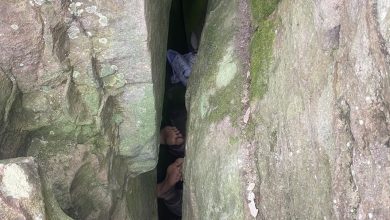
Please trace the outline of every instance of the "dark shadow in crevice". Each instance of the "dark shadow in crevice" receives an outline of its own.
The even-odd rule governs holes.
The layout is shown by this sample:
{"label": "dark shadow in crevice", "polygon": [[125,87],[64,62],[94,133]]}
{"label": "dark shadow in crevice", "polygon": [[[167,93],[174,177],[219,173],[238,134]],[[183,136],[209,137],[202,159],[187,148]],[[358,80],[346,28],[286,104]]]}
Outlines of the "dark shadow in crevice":
{"label": "dark shadow in crevice", "polygon": [[[173,50],[181,54],[185,54],[196,51],[205,19],[205,16],[207,8],[207,0],[172,0],[172,4],[170,14],[168,39],[167,46],[168,50]],[[185,106],[185,99],[186,87],[181,83],[172,83],[171,78],[173,71],[171,65],[167,61],[166,69],[165,86],[165,90],[162,117],[161,129],[167,126],[175,126],[185,138],[186,135],[186,130],[187,112]],[[160,145],[159,158],[157,169],[157,182],[160,183],[165,179],[167,167],[179,157],[172,154],[166,145]],[[162,199],[158,199],[158,212],[160,220],[166,220],[181,219],[181,217],[176,215],[169,211]],[[180,182],[175,187],[181,191],[184,183]]]}

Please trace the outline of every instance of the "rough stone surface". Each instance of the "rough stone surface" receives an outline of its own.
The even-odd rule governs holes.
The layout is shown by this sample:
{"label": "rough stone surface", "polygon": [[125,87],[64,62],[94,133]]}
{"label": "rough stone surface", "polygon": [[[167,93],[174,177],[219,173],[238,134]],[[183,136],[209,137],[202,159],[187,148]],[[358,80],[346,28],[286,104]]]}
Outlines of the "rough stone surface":
{"label": "rough stone surface", "polygon": [[389,49],[390,7],[388,1],[297,0],[251,1],[252,35],[249,48],[251,64],[248,72],[245,67],[245,53],[240,52],[240,42],[245,42],[245,24],[238,15],[244,15],[242,1],[226,1],[210,0],[208,7],[208,13],[197,62],[191,77],[187,102],[190,111],[185,170],[184,219],[289,219],[388,219],[390,215],[390,173],[389,122],[390,118]]}
{"label": "rough stone surface", "polygon": [[255,141],[253,143],[257,148],[257,168],[259,172],[259,186],[258,190],[260,211],[265,218],[283,218],[288,217],[304,219],[365,219],[369,218],[386,219],[390,214],[390,196],[389,171],[390,163],[388,142],[389,136],[389,65],[388,48],[389,40],[384,38],[381,29],[389,29],[389,23],[377,18],[388,16],[389,11],[381,1],[331,1],[327,0],[309,4],[304,1],[291,2],[281,1],[273,18],[275,35],[272,57],[272,63],[266,72],[269,78],[267,91],[261,100],[251,100],[252,104]]}
{"label": "rough stone surface", "polygon": [[[200,24],[206,1],[183,2],[183,11],[189,15],[185,21],[187,39],[192,32],[202,37],[197,58],[189,84],[186,103],[189,113],[183,211],[185,219],[388,219],[390,215],[390,121],[389,45],[390,41],[390,4],[388,0],[208,0],[204,31],[200,34]],[[87,1],[57,0],[2,0],[0,6],[0,159],[29,155],[34,156],[40,167],[40,178],[31,159],[0,162],[0,200],[0,218],[8,219],[12,217],[52,219],[156,219],[155,185],[156,177],[153,169],[156,164],[158,137],[164,82],[165,58],[170,0]],[[42,187],[42,195],[35,193],[37,188]],[[39,210],[29,214],[26,210]]]}
{"label": "rough stone surface", "polygon": [[243,185],[240,174],[240,115],[244,105],[241,101],[241,91],[243,87],[245,76],[244,72],[246,67],[240,60],[240,54],[245,56],[240,44],[236,41],[240,25],[239,1],[224,1],[209,1],[207,18],[204,28],[198,55],[198,59],[192,73],[187,95],[187,105],[189,112],[188,130],[186,146],[185,183],[184,192],[183,219],[244,219]]}
{"label": "rough stone surface", "polygon": [[[165,72],[165,57],[169,15],[170,0],[159,1],[141,0],[119,1],[81,0],[59,0],[41,1],[14,0],[0,1],[0,160],[27,155],[34,156],[41,168],[43,181],[49,191],[46,192],[50,204],[46,204],[52,218],[67,219],[59,210],[63,209],[70,217],[84,219],[109,219],[118,204],[122,202],[127,206],[126,195],[132,187],[136,187],[143,182],[155,182],[155,178],[150,175],[140,178],[136,176],[154,169],[157,162],[157,157]],[[147,195],[133,193],[134,199],[147,198],[149,204],[155,203],[154,190],[149,190]],[[132,208],[126,208],[124,215],[131,219]],[[151,212],[150,219],[155,218],[155,212]],[[133,178],[140,182],[129,181]]]}
{"label": "rough stone surface", "polygon": [[42,188],[38,171],[38,166],[34,159],[30,157],[26,158],[20,158],[0,161],[0,219],[10,219],[8,220],[27,219],[42,220],[46,219],[45,207],[43,201]]}

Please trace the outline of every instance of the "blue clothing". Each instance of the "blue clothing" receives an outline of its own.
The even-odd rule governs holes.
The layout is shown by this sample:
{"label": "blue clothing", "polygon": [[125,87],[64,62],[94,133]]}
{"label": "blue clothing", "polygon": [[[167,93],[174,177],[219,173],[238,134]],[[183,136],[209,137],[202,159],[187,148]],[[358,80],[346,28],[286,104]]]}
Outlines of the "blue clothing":
{"label": "blue clothing", "polygon": [[187,86],[187,82],[190,75],[192,71],[193,64],[195,63],[196,58],[196,54],[192,52],[183,55],[173,50],[168,50],[167,53],[167,57],[168,61],[172,68],[171,84],[175,84],[180,82],[185,86]]}

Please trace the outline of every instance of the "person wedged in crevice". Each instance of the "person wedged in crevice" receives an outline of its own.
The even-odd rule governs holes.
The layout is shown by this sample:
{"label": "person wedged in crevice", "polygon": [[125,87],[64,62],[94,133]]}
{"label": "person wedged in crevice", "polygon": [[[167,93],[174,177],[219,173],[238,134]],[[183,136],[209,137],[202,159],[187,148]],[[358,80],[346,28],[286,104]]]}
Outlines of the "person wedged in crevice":
{"label": "person wedged in crevice", "polygon": [[162,128],[160,132],[160,151],[158,169],[158,182],[156,190],[157,192],[157,196],[168,210],[175,215],[172,219],[178,219],[181,215],[182,202],[183,176],[182,172],[185,153],[185,137],[183,134],[185,131],[186,115],[185,111],[178,114],[176,110],[172,115],[175,117],[170,120],[170,124]]}
{"label": "person wedged in crevice", "polygon": [[[196,52],[191,52],[184,55],[172,50],[168,50],[167,54],[167,58],[171,68],[171,75],[170,80],[167,84],[165,109],[164,109],[169,118],[160,132],[160,150],[158,172],[157,197],[162,200],[166,208],[177,217],[181,217],[182,199],[182,172],[185,153],[185,139],[187,115],[184,102],[187,82],[192,70],[192,67],[196,58]],[[161,165],[160,161],[165,159],[170,157],[170,162]],[[161,153],[165,151],[165,155]]]}
{"label": "person wedged in crevice", "polygon": [[207,6],[207,1],[191,1],[173,0],[171,6],[169,29],[169,33],[167,45],[168,50],[166,55],[167,59],[164,103],[160,136],[160,142],[159,159],[157,167],[157,185],[156,189],[158,198],[158,212],[160,220],[172,220],[181,219],[182,196],[183,186],[183,167],[185,154],[186,130],[187,113],[185,106],[185,99],[186,87],[196,59],[199,41],[205,18]]}

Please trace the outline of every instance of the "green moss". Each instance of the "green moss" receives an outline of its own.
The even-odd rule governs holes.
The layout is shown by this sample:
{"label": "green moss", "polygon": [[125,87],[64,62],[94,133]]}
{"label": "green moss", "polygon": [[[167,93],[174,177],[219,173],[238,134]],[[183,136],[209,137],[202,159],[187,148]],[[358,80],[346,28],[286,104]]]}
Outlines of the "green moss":
{"label": "green moss", "polygon": [[233,146],[239,144],[240,140],[239,137],[235,136],[231,137],[229,137],[229,144]]}
{"label": "green moss", "polygon": [[280,0],[251,0],[252,15],[257,22],[267,19],[268,16],[272,14],[275,10]]}
{"label": "green moss", "polygon": [[87,86],[83,92],[82,91],[84,101],[88,110],[89,111],[91,115],[97,115],[99,107],[100,107],[100,99],[101,101],[100,95],[96,89],[94,88],[88,87]]}
{"label": "green moss", "polygon": [[251,91],[251,97],[262,98],[268,88],[268,77],[267,72],[269,68],[272,61],[272,50],[273,42],[275,35],[273,22],[268,20],[261,22],[259,29],[254,35],[251,44],[251,76],[252,80]]}
{"label": "green moss", "polygon": [[117,125],[121,124],[124,120],[123,115],[118,113],[117,113],[113,114],[113,115],[111,119],[111,122]]}
{"label": "green moss", "polygon": [[239,117],[241,116],[242,110],[239,106],[241,106],[241,92],[236,92],[241,90],[243,86],[243,80],[241,75],[237,74],[236,75],[228,86],[222,89],[217,90],[215,94],[209,98],[210,107],[211,111],[209,115],[209,120],[212,122],[218,122],[227,116],[230,116],[233,123],[238,125]]}
{"label": "green moss", "polygon": [[234,1],[224,1],[219,3],[218,11],[211,12],[208,16],[208,20],[205,25],[203,32],[202,42],[199,49],[198,58],[197,62],[194,67],[187,92],[191,94],[192,106],[198,106],[199,110],[198,115],[200,119],[205,117],[213,122],[217,122],[227,116],[237,115],[236,110],[241,111],[237,106],[232,106],[232,100],[239,106],[240,94],[239,92],[242,88],[242,79],[238,79],[238,69],[232,68],[235,75],[233,79],[224,80],[218,79],[218,74],[224,76],[226,69],[225,67],[233,64],[236,59],[234,51],[231,51],[231,56],[226,56],[229,52],[229,48],[233,48],[232,41],[235,31],[234,18]]}
{"label": "green moss", "polygon": [[267,73],[272,62],[272,57],[273,51],[272,51],[275,34],[275,20],[267,18],[276,8],[280,0],[252,0],[252,13],[258,28],[254,34],[250,47],[251,57],[251,76],[252,80],[251,91],[251,98],[259,98],[261,99],[266,92],[268,88],[268,75]]}

